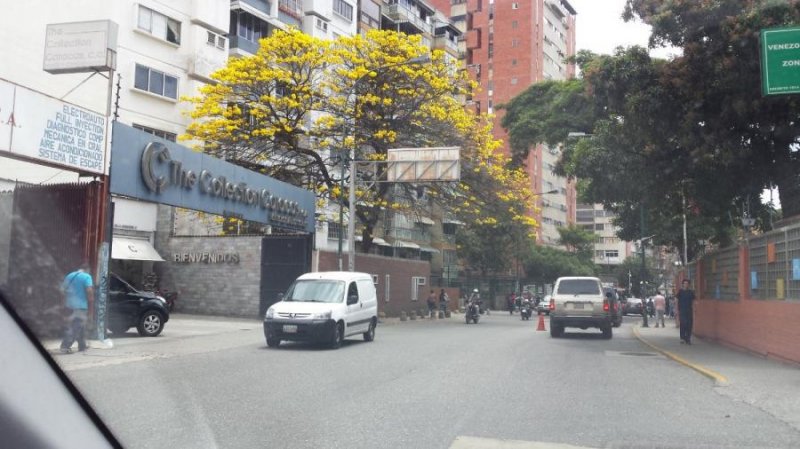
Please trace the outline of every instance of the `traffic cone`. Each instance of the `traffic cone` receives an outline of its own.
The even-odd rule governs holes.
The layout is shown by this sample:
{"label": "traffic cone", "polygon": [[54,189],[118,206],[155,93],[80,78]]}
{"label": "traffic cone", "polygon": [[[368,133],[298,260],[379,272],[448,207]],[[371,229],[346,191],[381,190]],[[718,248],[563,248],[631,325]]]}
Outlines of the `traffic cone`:
{"label": "traffic cone", "polygon": [[546,331],[544,319],[544,315],[540,312],[539,315],[539,319],[536,331]]}

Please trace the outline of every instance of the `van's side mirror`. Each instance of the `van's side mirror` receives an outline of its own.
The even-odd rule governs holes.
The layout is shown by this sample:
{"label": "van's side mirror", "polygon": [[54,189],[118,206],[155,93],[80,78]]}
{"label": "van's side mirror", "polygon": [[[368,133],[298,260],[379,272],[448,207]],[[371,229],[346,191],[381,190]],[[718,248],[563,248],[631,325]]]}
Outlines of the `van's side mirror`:
{"label": "van's side mirror", "polygon": [[357,304],[358,302],[358,296],[354,294],[350,295],[349,295],[347,299],[347,305]]}
{"label": "van's side mirror", "polygon": [[279,292],[277,295],[277,299],[278,301],[282,301],[284,298],[284,294],[283,292]]}

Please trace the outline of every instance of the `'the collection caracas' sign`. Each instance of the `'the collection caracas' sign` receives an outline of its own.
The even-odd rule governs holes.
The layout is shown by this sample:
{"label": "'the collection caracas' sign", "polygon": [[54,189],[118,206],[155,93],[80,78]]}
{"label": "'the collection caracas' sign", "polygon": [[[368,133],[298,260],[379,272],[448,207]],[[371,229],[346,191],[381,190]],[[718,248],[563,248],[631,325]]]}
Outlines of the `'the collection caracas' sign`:
{"label": "'the collection caracas' sign", "polygon": [[162,141],[148,134],[115,122],[113,132],[111,189],[113,193],[161,203],[264,223],[283,229],[310,232],[314,231],[314,196],[312,192],[305,190],[167,141]]}

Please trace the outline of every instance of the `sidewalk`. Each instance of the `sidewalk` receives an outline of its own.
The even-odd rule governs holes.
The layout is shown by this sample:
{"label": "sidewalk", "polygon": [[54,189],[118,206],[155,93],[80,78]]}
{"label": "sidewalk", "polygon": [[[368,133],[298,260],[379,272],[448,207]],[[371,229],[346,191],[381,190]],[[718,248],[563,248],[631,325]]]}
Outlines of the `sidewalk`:
{"label": "sidewalk", "polygon": [[714,383],[716,392],[737,401],[751,405],[773,416],[800,431],[800,401],[797,396],[800,389],[800,367],[782,363],[726,347],[720,344],[693,337],[691,346],[680,344],[679,333],[674,320],[668,320],[666,328],[647,328],[641,328],[639,323],[633,327],[634,336],[655,350],[711,379]]}

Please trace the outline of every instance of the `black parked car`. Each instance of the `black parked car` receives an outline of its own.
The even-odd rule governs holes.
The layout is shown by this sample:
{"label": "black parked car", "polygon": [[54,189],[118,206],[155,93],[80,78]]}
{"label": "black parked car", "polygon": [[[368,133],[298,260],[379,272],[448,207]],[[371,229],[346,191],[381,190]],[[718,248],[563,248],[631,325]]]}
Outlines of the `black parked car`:
{"label": "black parked car", "polygon": [[643,311],[643,303],[642,299],[638,298],[628,298],[625,304],[624,309],[624,314],[627,315],[632,314],[637,315],[641,315]]}
{"label": "black parked car", "polygon": [[169,319],[169,311],[166,300],[154,293],[137,290],[118,276],[112,273],[110,277],[108,306],[107,313],[107,327],[116,335],[122,334],[135,326],[141,336],[155,337],[161,333],[165,324]]}

